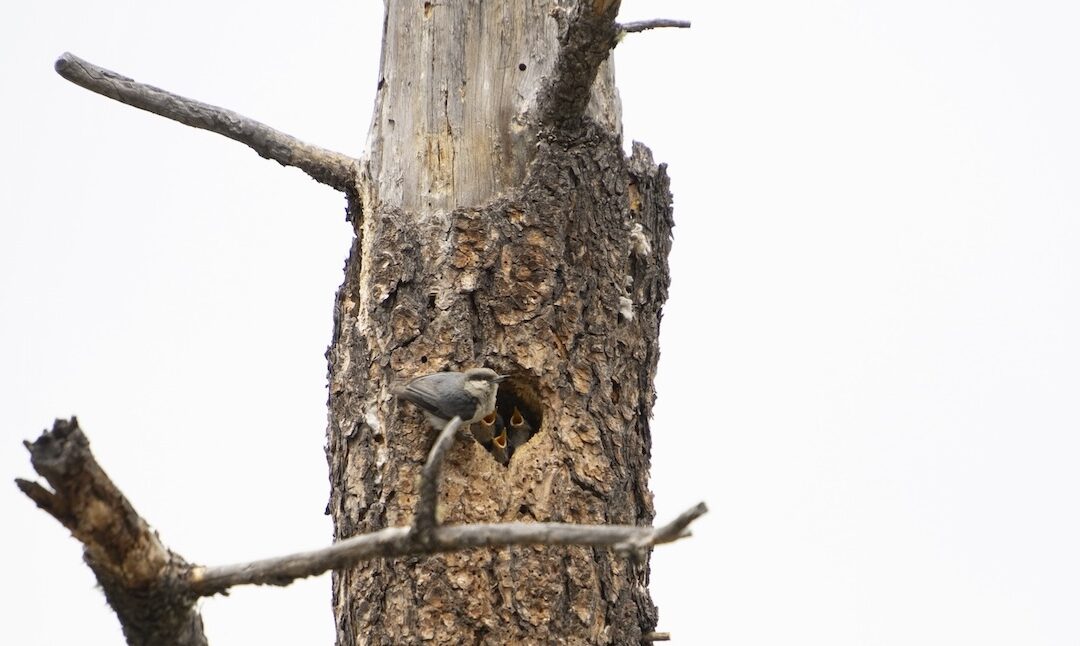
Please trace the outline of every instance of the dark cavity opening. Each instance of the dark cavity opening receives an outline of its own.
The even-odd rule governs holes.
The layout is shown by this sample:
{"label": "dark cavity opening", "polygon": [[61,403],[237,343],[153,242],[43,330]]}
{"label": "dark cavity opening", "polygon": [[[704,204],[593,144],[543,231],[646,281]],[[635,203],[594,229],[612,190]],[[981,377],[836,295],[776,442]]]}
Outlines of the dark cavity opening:
{"label": "dark cavity opening", "polygon": [[488,450],[500,464],[506,466],[515,452],[527,443],[540,430],[542,423],[542,411],[535,382],[532,378],[514,375],[501,384],[497,394],[495,411],[472,425],[473,437]]}

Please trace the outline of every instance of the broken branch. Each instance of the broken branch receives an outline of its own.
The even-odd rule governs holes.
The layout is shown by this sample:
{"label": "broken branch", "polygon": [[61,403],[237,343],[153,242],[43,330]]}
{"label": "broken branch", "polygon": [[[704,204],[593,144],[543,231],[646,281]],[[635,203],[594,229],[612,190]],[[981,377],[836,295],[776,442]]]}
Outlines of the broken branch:
{"label": "broken branch", "polygon": [[647,20],[619,24],[619,31],[626,33],[634,33],[659,28],[691,28],[691,21],[667,19],[651,19]]}
{"label": "broken branch", "polygon": [[685,511],[668,524],[657,528],[649,528],[646,533],[630,537],[614,546],[617,551],[631,556],[643,562],[646,550],[655,545],[674,541],[689,536],[688,525],[708,511],[706,506],[703,502]]}
{"label": "broken branch", "polygon": [[283,165],[299,168],[317,181],[341,191],[349,190],[353,185],[358,172],[358,161],[342,154],[309,144],[235,112],[180,96],[134,80],[95,65],[69,53],[65,53],[56,60],[55,69],[64,78],[86,89],[126,104],[179,122],[189,126],[217,133],[247,145],[264,158],[275,160]]}
{"label": "broken branch", "polygon": [[52,431],[46,431],[33,443],[26,442],[34,469],[52,488],[51,492],[40,484],[18,479],[17,484],[36,504],[63,524],[84,546],[84,558],[94,573],[119,620],[128,643],[133,645],[170,644],[181,646],[206,646],[201,617],[195,605],[196,598],[184,588],[183,578],[190,566],[180,557],[163,546],[156,535],[97,463],[76,419],[55,421]]}
{"label": "broken branch", "polygon": [[205,646],[202,621],[194,602],[198,597],[218,594],[236,585],[251,584],[285,586],[295,580],[354,565],[368,559],[517,545],[567,545],[643,549],[688,537],[687,526],[707,511],[703,502],[691,508],[666,525],[657,528],[628,525],[585,525],[561,523],[500,523],[441,526],[436,519],[437,482],[443,461],[462,423],[458,417],[446,425],[432,449],[422,474],[421,491],[413,527],[395,527],[349,538],[324,548],[246,563],[214,567],[194,566],[167,548],[98,465],[76,420],[59,420],[35,442],[27,444],[35,470],[51,485],[52,491],[33,481],[17,480],[19,488],[72,532],[85,545],[85,558],[101,584],[111,607],[116,611],[129,644],[176,644],[182,646]]}

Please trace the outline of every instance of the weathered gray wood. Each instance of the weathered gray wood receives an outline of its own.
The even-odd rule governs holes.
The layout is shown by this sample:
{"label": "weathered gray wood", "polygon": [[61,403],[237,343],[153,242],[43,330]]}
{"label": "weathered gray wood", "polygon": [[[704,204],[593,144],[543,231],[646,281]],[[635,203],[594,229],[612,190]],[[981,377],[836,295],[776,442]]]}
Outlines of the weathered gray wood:
{"label": "weathered gray wood", "polygon": [[[310,146],[239,115],[140,84],[66,54],[56,65],[59,73],[90,90],[193,126],[219,132],[346,192],[356,237],[335,311],[334,343],[328,353],[331,375],[329,444],[336,545],[322,551],[223,568],[193,568],[156,541],[140,542],[149,530],[102,473],[62,485],[70,469],[51,470],[52,442],[34,443],[35,465],[57,492],[20,480],[24,492],[87,543],[87,556],[132,643],[204,643],[193,601],[238,583],[282,583],[317,567],[345,568],[333,578],[339,643],[634,643],[662,638],[648,591],[648,550],[675,537],[705,508],[694,508],[663,529],[649,529],[653,514],[648,482],[651,413],[660,311],[667,295],[672,205],[666,173],[638,143],[629,159],[622,153],[619,102],[607,53],[626,29],[614,23],[619,0],[423,3],[388,0],[382,71],[368,157],[359,172],[353,159]],[[442,490],[419,474],[432,442],[425,423],[394,406],[388,386],[415,373],[484,364],[515,375],[508,385],[531,412],[536,433],[503,465],[472,441],[449,447]],[[433,491],[447,520],[472,526],[384,529],[416,518],[429,519]],[[367,562],[348,568],[357,559],[499,545],[507,549]],[[118,537],[94,531],[100,504],[127,518]],[[84,439],[82,464],[93,463]]]}
{"label": "weathered gray wood", "polygon": [[[552,76],[557,57],[560,28],[568,19],[568,11],[547,0],[420,2],[410,0],[387,0],[382,56],[366,172],[380,207],[427,213],[484,203],[518,186],[535,151],[535,129],[530,126],[543,80]],[[589,116],[617,134],[621,134],[620,107],[610,62],[603,62],[589,98]]]}
{"label": "weathered gray wood", "polygon": [[342,191],[352,190],[357,174],[357,161],[350,157],[309,144],[235,112],[180,96],[131,79],[93,64],[69,53],[63,53],[55,63],[55,69],[64,78],[86,89],[134,107],[157,114],[192,127],[208,130],[240,142],[250,147],[262,157],[276,161],[285,166],[297,167],[317,181]]}
{"label": "weathered gray wood", "polygon": [[667,19],[651,19],[647,20],[624,23],[619,24],[619,30],[625,33],[635,33],[658,28],[691,28],[691,21]]}
{"label": "weathered gray wood", "polygon": [[[336,302],[334,339],[329,351],[331,508],[337,540],[410,522],[420,496],[420,470],[434,438],[419,414],[392,401],[391,384],[431,371],[486,366],[514,376],[499,389],[527,398],[538,410],[537,433],[503,465],[475,441],[458,441],[447,454],[439,495],[440,515],[445,523],[555,522],[649,526],[654,514],[648,484],[651,413],[660,310],[667,297],[671,212],[667,175],[640,145],[629,159],[622,150],[617,97],[606,57],[619,32],[614,22],[617,1],[408,3],[389,0],[379,94],[359,195],[349,207],[357,235]],[[656,611],[647,591],[648,559],[630,559],[599,547],[515,547],[412,558],[373,560],[334,573],[334,604],[339,644],[460,643],[633,644],[656,629]]]}
{"label": "weathered gray wood", "polygon": [[84,559],[94,573],[118,619],[128,644],[132,646],[206,646],[202,620],[195,603],[198,598],[186,588],[187,563],[175,553],[169,551],[96,462],[76,419],[56,421],[51,431],[45,431],[34,443],[26,442],[33,467],[53,487],[51,491],[32,481],[16,480],[20,489],[67,528],[84,546]]}
{"label": "weathered gray wood", "polygon": [[[238,584],[287,585],[297,579],[356,564],[367,559],[431,554],[483,547],[503,547],[511,545],[571,545],[609,547],[628,552],[685,538],[688,525],[707,511],[703,502],[661,527],[571,525],[563,523],[512,523],[436,526],[434,488],[429,485],[428,502],[419,506],[414,527],[390,528],[341,541],[321,549],[246,563],[213,567],[193,566],[166,548],[97,463],[76,420],[59,420],[34,443],[26,442],[35,469],[51,484],[52,491],[33,481],[16,479],[17,486],[33,501],[69,529],[85,545],[85,559],[95,573],[117,615],[129,644],[201,645],[206,643],[195,602],[197,598],[221,593]],[[441,464],[461,422],[456,418],[442,432],[443,442],[431,447],[424,479],[434,484],[439,477]]]}
{"label": "weathered gray wood", "polygon": [[188,578],[191,591],[201,596],[217,594],[237,585],[287,585],[297,579],[321,574],[329,570],[344,568],[364,560],[455,551],[474,548],[537,545],[620,547],[638,544],[652,546],[674,541],[687,536],[686,527],[706,511],[703,503],[683,513],[668,525],[656,529],[633,526],[600,525],[596,526],[555,523],[514,523],[478,524],[432,527],[425,540],[419,541],[410,527],[390,528],[351,538],[321,549],[251,562],[224,566],[192,568]]}

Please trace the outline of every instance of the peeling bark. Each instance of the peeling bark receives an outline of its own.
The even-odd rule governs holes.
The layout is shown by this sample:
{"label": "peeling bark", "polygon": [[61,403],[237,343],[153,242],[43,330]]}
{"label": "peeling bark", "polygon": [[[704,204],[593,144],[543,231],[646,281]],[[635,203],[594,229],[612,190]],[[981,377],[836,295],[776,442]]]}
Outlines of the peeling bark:
{"label": "peeling bark", "polygon": [[[233,138],[346,194],[355,239],[335,306],[333,343],[327,354],[330,372],[328,447],[336,541],[328,548],[228,566],[192,566],[163,544],[97,464],[76,421],[60,421],[29,447],[33,466],[53,488],[18,479],[21,490],[74,534],[131,644],[205,645],[196,599],[242,584],[282,585],[332,568],[338,643],[624,644],[664,640],[648,590],[648,553],[653,545],[687,536],[686,526],[706,511],[702,503],[655,530],[648,482],[651,414],[661,308],[667,297],[672,204],[666,173],[637,142],[629,159],[622,151],[619,100],[608,55],[622,33],[687,24],[663,19],[620,26],[614,22],[620,0],[424,3],[389,0],[370,156],[362,162],[302,142],[238,114],[141,84],[65,53],[56,71],[87,89],[171,119]],[[450,422],[437,451],[425,420],[392,400],[392,385],[416,374],[482,365],[513,376],[503,385],[482,444]],[[419,475],[431,449],[426,486]]]}
{"label": "peeling bark", "polygon": [[708,511],[702,502],[661,527],[551,523],[498,523],[445,526],[435,524],[437,484],[441,479],[441,464],[462,423],[456,418],[450,422],[430,454],[423,478],[422,493],[413,526],[388,528],[342,540],[323,548],[266,559],[221,566],[194,566],[167,548],[98,465],[76,420],[59,420],[33,443],[26,442],[34,469],[46,479],[52,490],[34,481],[15,479],[19,488],[42,509],[62,523],[85,546],[84,555],[118,617],[129,645],[204,646],[206,642],[196,601],[199,597],[225,593],[233,586],[253,584],[286,586],[297,579],[347,567],[365,560],[444,553],[482,547],[552,545],[604,547],[637,557],[643,549],[689,536],[688,525]]}
{"label": "peeling bark", "polygon": [[34,468],[52,486],[52,491],[32,481],[17,480],[18,487],[41,508],[61,522],[84,546],[84,560],[94,573],[110,606],[116,612],[128,644],[132,646],[206,646],[202,620],[196,606],[197,596],[187,588],[186,577],[190,567],[181,557],[168,549],[96,462],[76,419],[55,421],[53,430],[44,432],[34,443],[26,442]]}
{"label": "peeling bark", "polygon": [[[547,122],[529,117],[546,88],[543,72],[500,99],[471,103],[455,84],[444,100],[439,92],[461,60],[463,87],[499,83],[503,73],[489,57],[471,55],[510,33],[527,33],[532,53],[557,49],[560,28],[549,3],[454,3],[460,23],[441,25],[438,39],[417,26],[451,7],[434,4],[427,18],[418,6],[390,0],[384,44],[382,82],[365,176],[349,209],[357,233],[336,303],[334,339],[328,353],[330,384],[328,450],[336,540],[409,522],[418,498],[418,477],[433,437],[419,413],[394,401],[389,388],[402,379],[437,370],[487,366],[514,376],[500,391],[529,407],[538,432],[502,465],[476,441],[458,441],[449,453],[443,472],[438,516],[442,522],[545,521],[650,525],[654,515],[648,486],[651,414],[660,312],[667,295],[671,221],[670,194],[665,168],[654,164],[646,148],[636,143],[629,159],[622,151],[617,102],[608,63],[598,73],[585,116],[572,114],[586,102],[565,100],[568,111]],[[529,546],[367,562],[335,573],[333,585],[339,644],[466,643],[632,644],[655,630],[656,610],[647,591],[648,565],[600,548]],[[450,150],[488,157],[480,177],[453,173],[454,181],[439,183],[422,178],[450,174],[425,143],[444,134]],[[436,58],[448,64],[414,70],[415,53],[435,46],[465,50]],[[387,123],[408,93],[420,96],[405,129]],[[480,133],[445,125],[467,109],[477,124],[493,124]],[[489,27],[490,5],[514,5],[514,14]],[[414,116],[443,110],[449,121]],[[613,2],[597,7],[614,19]],[[569,19],[593,7],[574,7]]]}
{"label": "peeling bark", "polygon": [[[402,379],[433,371],[484,365],[513,376],[500,390],[499,411],[517,431],[511,443],[500,437],[498,457],[467,435],[446,454],[435,510],[438,523],[544,522],[650,526],[654,514],[648,485],[651,411],[661,308],[667,297],[671,212],[667,174],[638,143],[629,158],[622,152],[619,104],[608,54],[618,37],[618,0],[422,3],[388,0],[383,55],[369,157],[361,163],[305,144],[238,115],[137,83],[67,55],[57,65],[62,75],[90,89],[193,126],[215,130],[345,191],[356,236],[336,303],[330,373],[328,448],[336,541],[410,523],[420,498],[420,473],[434,437],[419,414],[394,402],[390,388]],[[628,644],[655,639],[656,610],[647,591],[649,542],[629,541],[630,559],[595,538],[591,545],[530,545],[364,561],[334,572],[334,602],[339,644],[464,643]],[[131,644],[204,644],[195,598],[241,583],[282,583],[312,571],[311,553],[222,568],[194,568],[164,546],[95,462],[74,420],[61,422],[30,447],[34,465],[55,490],[20,480],[22,490],[84,543],[87,557]],[[391,529],[347,559],[448,549],[453,527],[418,538]],[[320,566],[342,567],[347,556],[331,548]],[[474,538],[512,528],[473,528]]]}

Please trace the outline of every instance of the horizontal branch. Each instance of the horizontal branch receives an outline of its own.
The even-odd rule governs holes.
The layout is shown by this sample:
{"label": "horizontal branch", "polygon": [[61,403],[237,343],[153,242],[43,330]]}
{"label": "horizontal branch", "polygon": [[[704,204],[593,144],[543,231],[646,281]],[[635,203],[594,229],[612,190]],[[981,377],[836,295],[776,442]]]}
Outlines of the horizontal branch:
{"label": "horizontal branch", "polygon": [[196,602],[198,597],[217,594],[242,584],[287,585],[295,580],[354,565],[369,559],[518,545],[549,545],[609,547],[634,553],[688,536],[687,527],[708,510],[703,502],[689,509],[668,524],[657,528],[628,525],[586,525],[559,523],[502,523],[441,526],[434,517],[434,503],[440,464],[462,421],[451,420],[429,454],[416,520],[430,523],[423,532],[413,527],[390,528],[346,539],[321,549],[247,563],[215,567],[193,566],[167,548],[98,465],[76,420],[59,420],[34,443],[27,442],[33,467],[53,489],[28,480],[17,480],[18,487],[40,507],[66,526],[85,547],[85,560],[93,570],[119,620],[129,644],[175,644],[179,646],[204,646],[206,642]]}
{"label": "horizontal branch", "polygon": [[434,553],[485,547],[503,547],[513,545],[569,545],[611,547],[629,544],[647,546],[671,542],[688,535],[685,530],[688,525],[708,510],[703,502],[681,514],[675,521],[659,528],[621,525],[584,525],[560,523],[506,523],[439,526],[430,529],[426,540],[419,540],[409,527],[390,528],[344,540],[322,549],[246,563],[214,567],[194,567],[189,576],[190,589],[197,595],[206,596],[222,592],[230,587],[247,584],[270,585],[286,585],[296,579],[318,575],[330,570],[345,568],[369,559]]}
{"label": "horizontal branch", "polygon": [[618,24],[619,31],[626,33],[633,33],[660,28],[691,28],[691,21],[667,19],[652,19]]}
{"label": "horizontal branch", "polygon": [[342,154],[309,144],[235,112],[180,96],[136,81],[83,60],[69,53],[65,53],[55,62],[55,69],[64,78],[86,89],[126,104],[179,122],[189,126],[217,133],[247,145],[261,156],[302,170],[317,181],[342,191],[348,190],[354,184],[358,171],[358,161]]}

